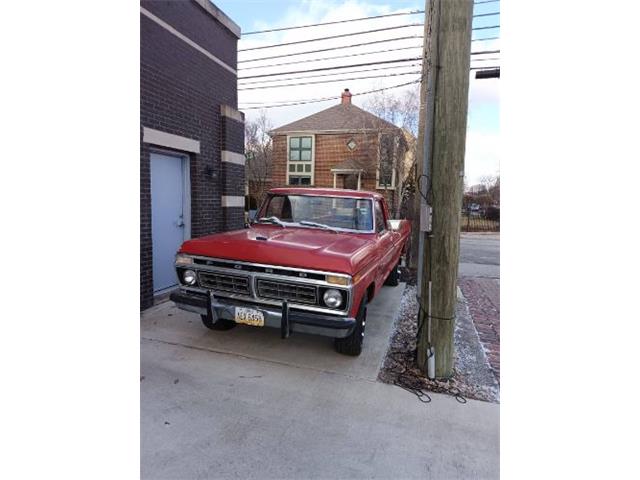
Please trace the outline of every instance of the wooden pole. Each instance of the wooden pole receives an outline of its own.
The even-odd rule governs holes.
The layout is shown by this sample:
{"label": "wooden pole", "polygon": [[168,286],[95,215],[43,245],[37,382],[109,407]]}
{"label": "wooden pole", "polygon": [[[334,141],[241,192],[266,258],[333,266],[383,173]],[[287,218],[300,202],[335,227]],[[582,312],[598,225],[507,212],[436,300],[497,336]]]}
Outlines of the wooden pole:
{"label": "wooden pole", "polygon": [[[432,141],[430,146],[427,139],[425,151],[430,158],[431,184],[431,204],[433,208],[432,232],[426,237],[424,257],[426,261],[422,281],[422,299],[431,299],[424,325],[418,343],[418,365],[425,372],[429,335],[435,356],[435,374],[437,378],[448,378],[453,375],[454,357],[454,333],[457,296],[457,275],[459,256],[459,242],[462,204],[468,99],[473,0],[433,0],[434,24],[438,27],[430,31],[431,37],[436,36],[433,69],[435,77],[433,108]],[[429,281],[431,285],[430,296],[428,291]]]}
{"label": "wooden pole", "polygon": [[417,270],[419,266],[419,251],[422,245],[422,232],[420,232],[420,213],[424,200],[419,192],[422,184],[421,178],[424,173],[423,169],[424,157],[424,142],[426,115],[427,77],[428,70],[427,51],[428,47],[427,42],[429,37],[428,32],[429,27],[428,18],[429,6],[430,0],[425,0],[425,16],[423,42],[423,56],[420,89],[420,102],[418,123],[418,136],[416,144],[416,191],[414,195],[414,213],[411,236],[409,260],[409,267],[414,270]]}

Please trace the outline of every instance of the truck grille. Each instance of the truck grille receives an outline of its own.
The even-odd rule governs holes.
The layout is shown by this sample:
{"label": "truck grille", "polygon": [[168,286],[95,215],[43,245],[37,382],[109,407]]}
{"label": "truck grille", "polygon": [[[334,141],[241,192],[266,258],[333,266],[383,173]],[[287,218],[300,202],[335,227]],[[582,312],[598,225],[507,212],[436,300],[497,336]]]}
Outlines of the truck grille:
{"label": "truck grille", "polygon": [[201,272],[199,274],[200,286],[210,289],[248,295],[249,293],[249,281],[248,277],[230,275],[221,273]]}
{"label": "truck grille", "polygon": [[269,280],[259,279],[257,283],[258,296],[265,298],[284,300],[290,300],[298,303],[317,304],[316,287]]}

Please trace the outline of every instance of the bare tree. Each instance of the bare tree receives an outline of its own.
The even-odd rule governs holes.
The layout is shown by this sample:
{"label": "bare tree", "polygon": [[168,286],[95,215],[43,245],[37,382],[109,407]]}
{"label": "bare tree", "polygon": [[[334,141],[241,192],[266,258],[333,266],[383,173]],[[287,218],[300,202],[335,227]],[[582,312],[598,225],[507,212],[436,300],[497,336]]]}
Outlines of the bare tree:
{"label": "bare tree", "polygon": [[271,181],[270,177],[272,168],[273,156],[273,144],[269,132],[273,127],[270,120],[264,111],[261,112],[257,119],[252,121],[245,121],[245,127],[246,177],[249,189],[249,195],[259,206],[270,187]]}
{"label": "bare tree", "polygon": [[418,89],[410,89],[401,94],[397,95],[384,91],[379,92],[369,98],[364,108],[379,117],[401,128],[403,132],[402,138],[397,137],[392,141],[384,139],[384,134],[380,135],[381,162],[379,167],[381,176],[390,183],[390,178],[395,175],[395,183],[391,201],[392,215],[395,219],[401,216],[413,216],[410,204],[417,187],[416,170],[416,138],[419,114],[419,94]]}

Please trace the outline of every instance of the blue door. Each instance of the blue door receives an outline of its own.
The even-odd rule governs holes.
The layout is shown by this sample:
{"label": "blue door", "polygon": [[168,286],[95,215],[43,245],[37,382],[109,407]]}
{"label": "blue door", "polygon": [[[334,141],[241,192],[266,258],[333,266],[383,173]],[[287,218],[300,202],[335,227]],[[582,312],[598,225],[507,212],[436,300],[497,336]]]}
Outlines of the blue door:
{"label": "blue door", "polygon": [[188,196],[185,191],[187,185],[188,167],[188,159],[183,157],[156,153],[150,154],[151,173],[152,233],[153,263],[153,283],[154,293],[158,293],[176,286],[178,282],[174,267],[175,254],[184,240],[188,238],[188,226],[185,222],[190,221],[188,213]]}

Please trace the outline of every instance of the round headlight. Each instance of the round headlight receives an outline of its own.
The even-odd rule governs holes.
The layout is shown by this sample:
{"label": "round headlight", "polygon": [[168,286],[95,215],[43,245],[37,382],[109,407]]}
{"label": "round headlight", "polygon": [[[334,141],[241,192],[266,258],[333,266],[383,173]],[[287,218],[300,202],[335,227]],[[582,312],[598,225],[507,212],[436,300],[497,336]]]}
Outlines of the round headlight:
{"label": "round headlight", "polygon": [[331,308],[336,308],[341,305],[343,301],[341,293],[337,290],[333,289],[329,289],[325,291],[323,296],[323,300],[326,305]]}
{"label": "round headlight", "polygon": [[194,285],[196,282],[196,273],[192,270],[185,270],[183,274],[183,280],[185,284],[190,285]]}

